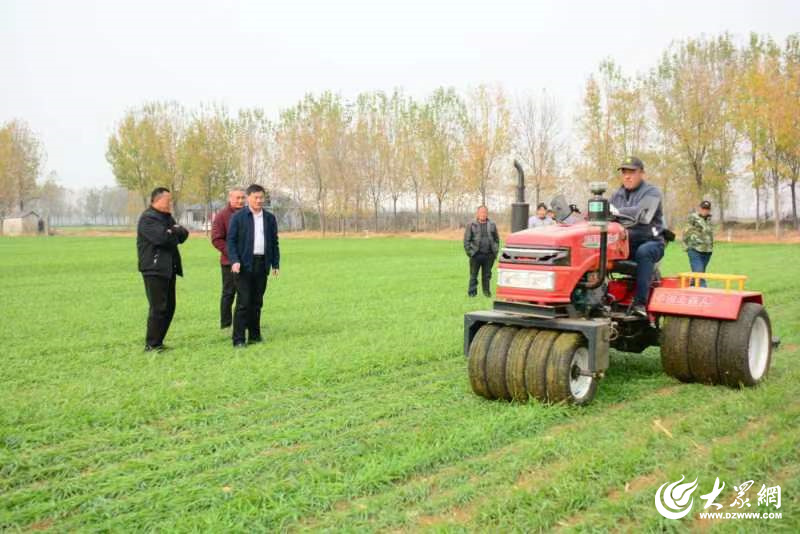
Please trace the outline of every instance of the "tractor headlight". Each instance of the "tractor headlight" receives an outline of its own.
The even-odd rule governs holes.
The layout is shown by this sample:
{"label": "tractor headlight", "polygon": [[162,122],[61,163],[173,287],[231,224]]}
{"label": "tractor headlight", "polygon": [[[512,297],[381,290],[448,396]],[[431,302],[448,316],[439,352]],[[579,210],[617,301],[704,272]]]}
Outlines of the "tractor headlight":
{"label": "tractor headlight", "polygon": [[498,269],[498,286],[526,289],[553,291],[555,287],[555,273],[550,271]]}

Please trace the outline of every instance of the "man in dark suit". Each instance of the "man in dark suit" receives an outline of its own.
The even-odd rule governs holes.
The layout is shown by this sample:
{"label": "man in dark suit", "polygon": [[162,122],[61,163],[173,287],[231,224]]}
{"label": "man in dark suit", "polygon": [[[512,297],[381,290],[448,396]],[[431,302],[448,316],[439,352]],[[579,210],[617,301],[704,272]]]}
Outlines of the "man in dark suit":
{"label": "man in dark suit", "polygon": [[274,215],[263,209],[265,190],[260,185],[254,184],[246,188],[248,207],[240,210],[231,218],[227,238],[227,251],[231,266],[231,271],[236,274],[237,287],[236,307],[233,324],[232,340],[235,348],[242,348],[246,346],[245,334],[247,330],[249,344],[263,341],[260,326],[260,315],[270,267],[275,276],[279,275],[280,256],[277,225]]}
{"label": "man in dark suit", "polygon": [[166,348],[163,343],[175,311],[175,288],[177,275],[183,276],[181,260],[178,245],[186,241],[189,235],[187,230],[176,223],[171,214],[171,193],[167,188],[157,187],[151,194],[151,205],[140,216],[137,228],[137,246],[139,270],[142,274],[149,305],[145,351],[162,351]]}
{"label": "man in dark suit", "polygon": [[231,263],[227,255],[227,240],[228,230],[232,216],[244,206],[245,200],[245,193],[243,189],[238,187],[230,190],[228,196],[228,202],[225,207],[218,212],[214,218],[211,233],[212,244],[220,253],[220,258],[222,281],[222,292],[220,302],[220,325],[222,329],[232,326],[232,309],[236,292],[235,276],[231,271]]}

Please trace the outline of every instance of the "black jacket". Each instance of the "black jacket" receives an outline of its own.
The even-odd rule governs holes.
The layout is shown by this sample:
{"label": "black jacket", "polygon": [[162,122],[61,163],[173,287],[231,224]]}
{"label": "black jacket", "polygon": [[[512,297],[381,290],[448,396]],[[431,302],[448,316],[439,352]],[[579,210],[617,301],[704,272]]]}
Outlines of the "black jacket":
{"label": "black jacket", "polygon": [[[252,271],[253,261],[254,233],[254,218],[250,209],[246,207],[237,211],[230,219],[227,236],[227,254],[231,264],[240,263],[243,268],[248,271]],[[267,265],[279,270],[280,262],[280,255],[277,222],[273,214],[263,209],[265,258]]]}
{"label": "black jacket", "polygon": [[639,242],[653,240],[664,242],[663,236],[664,226],[662,207],[662,194],[656,186],[643,181],[637,189],[629,191],[622,186],[614,192],[610,199],[610,204],[617,208],[619,212],[630,217],[636,217],[640,210],[639,204],[646,197],[653,197],[659,199],[659,204],[650,224],[637,224],[627,229],[630,240]]}
{"label": "black jacket", "polygon": [[[465,227],[464,242],[464,248],[466,253],[470,258],[478,252],[480,244],[480,224],[477,220],[473,220]],[[487,231],[489,236],[492,254],[496,257],[498,253],[500,240],[496,225],[493,221],[487,219]]]}
{"label": "black jacket", "polygon": [[150,207],[143,212],[139,219],[137,229],[137,246],[139,270],[144,276],[156,276],[164,278],[170,278],[175,274],[183,276],[181,260],[178,245],[188,238],[188,230],[178,225],[170,214],[160,212]]}

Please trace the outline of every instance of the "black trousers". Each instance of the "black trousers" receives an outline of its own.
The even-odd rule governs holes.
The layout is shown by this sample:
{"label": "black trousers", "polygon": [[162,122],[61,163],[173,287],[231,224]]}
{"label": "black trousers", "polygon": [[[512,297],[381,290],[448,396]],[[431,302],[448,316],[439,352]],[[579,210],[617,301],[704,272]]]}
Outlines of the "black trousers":
{"label": "black trousers", "polygon": [[231,272],[231,265],[221,265],[222,289],[220,303],[220,324],[222,328],[226,328],[232,325],[232,310],[236,293],[236,285],[235,274]]}
{"label": "black trousers", "polygon": [[647,305],[650,294],[650,289],[654,270],[656,265],[663,257],[665,249],[665,245],[663,241],[648,240],[643,242],[639,241],[631,240],[629,244],[630,249],[630,258],[635,260],[637,264],[636,273],[636,286],[634,304]]}
{"label": "black trousers", "polygon": [[233,344],[245,342],[245,334],[251,340],[261,339],[260,320],[264,294],[267,286],[268,270],[264,256],[255,256],[252,270],[242,269],[236,277],[236,309],[233,324]]}
{"label": "black trousers", "polygon": [[491,294],[491,286],[490,284],[492,269],[495,257],[491,252],[487,253],[478,252],[470,258],[470,274],[468,292],[469,295],[476,295],[478,282],[477,278],[479,270],[481,271],[481,277],[482,289],[485,294]]}
{"label": "black trousers", "polygon": [[162,345],[174,315],[176,304],[176,277],[174,273],[170,279],[154,276],[143,276],[146,294],[149,304],[149,310],[146,335],[146,346],[157,347]]}

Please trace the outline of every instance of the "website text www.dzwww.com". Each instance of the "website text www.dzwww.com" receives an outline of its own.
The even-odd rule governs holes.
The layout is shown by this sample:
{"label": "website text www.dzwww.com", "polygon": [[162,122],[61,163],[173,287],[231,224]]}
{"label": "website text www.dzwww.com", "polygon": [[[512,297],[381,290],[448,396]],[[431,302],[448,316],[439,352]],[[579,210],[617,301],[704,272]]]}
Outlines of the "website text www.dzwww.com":
{"label": "website text www.dzwww.com", "polygon": [[699,515],[701,519],[782,519],[782,513],[770,513],[748,512],[741,512],[713,513],[707,512],[705,513],[700,513]]}

